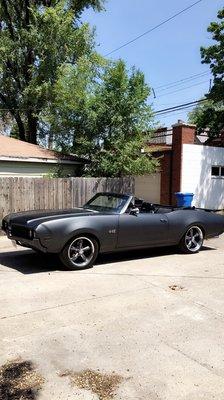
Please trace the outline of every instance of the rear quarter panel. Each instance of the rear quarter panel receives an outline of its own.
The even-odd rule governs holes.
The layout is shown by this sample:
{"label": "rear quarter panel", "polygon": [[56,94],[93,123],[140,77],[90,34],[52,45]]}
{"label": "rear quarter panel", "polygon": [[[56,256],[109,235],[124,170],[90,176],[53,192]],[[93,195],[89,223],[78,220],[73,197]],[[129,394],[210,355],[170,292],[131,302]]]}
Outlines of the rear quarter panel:
{"label": "rear quarter panel", "polygon": [[61,251],[67,242],[69,242],[74,237],[80,234],[89,234],[95,236],[98,240],[100,244],[100,251],[104,252],[113,250],[116,246],[117,240],[117,236],[118,220],[119,216],[114,214],[115,215],[96,215],[75,217],[49,221],[39,225],[36,230],[38,236],[43,246],[46,247],[48,252],[57,253]]}
{"label": "rear quarter panel", "polygon": [[171,236],[172,234],[172,239],[175,243],[179,243],[180,240],[184,234],[187,230],[189,226],[194,225],[200,226],[204,232],[206,238],[213,237],[219,235],[224,232],[224,217],[211,212],[206,212],[202,210],[179,210],[167,214],[169,220],[170,232]]}

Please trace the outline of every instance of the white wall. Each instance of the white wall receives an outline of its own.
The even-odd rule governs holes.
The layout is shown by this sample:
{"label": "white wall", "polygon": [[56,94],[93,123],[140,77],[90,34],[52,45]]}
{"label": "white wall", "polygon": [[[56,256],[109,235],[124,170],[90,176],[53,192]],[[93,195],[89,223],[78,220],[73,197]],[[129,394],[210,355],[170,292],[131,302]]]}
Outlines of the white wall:
{"label": "white wall", "polygon": [[135,177],[135,196],[143,199],[147,201],[156,203],[160,203],[160,184],[161,174],[159,173],[154,173],[156,174],[152,174],[143,176],[139,176]]}
{"label": "white wall", "polygon": [[[17,177],[21,176],[22,177],[42,177],[48,174],[53,172],[57,166],[56,164],[39,163],[29,162],[22,162],[4,161],[0,161],[0,177],[8,177],[12,176]],[[69,165],[63,164],[63,173],[65,176],[69,174],[72,176],[76,176],[75,172],[76,168],[76,165],[67,164]]]}
{"label": "white wall", "polygon": [[181,192],[191,192],[195,194],[193,204],[198,207],[207,208],[216,208],[224,209],[224,178],[215,178],[211,176],[211,165],[224,165],[224,148],[215,147],[199,145],[185,144],[183,145],[182,164],[181,187]]}

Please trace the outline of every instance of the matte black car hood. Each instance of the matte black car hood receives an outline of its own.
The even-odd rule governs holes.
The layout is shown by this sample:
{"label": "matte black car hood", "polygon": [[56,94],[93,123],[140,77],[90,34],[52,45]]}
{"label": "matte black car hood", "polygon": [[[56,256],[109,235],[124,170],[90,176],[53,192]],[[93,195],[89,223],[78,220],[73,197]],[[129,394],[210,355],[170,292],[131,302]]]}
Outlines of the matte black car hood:
{"label": "matte black car hood", "polygon": [[29,211],[16,213],[11,214],[4,218],[6,221],[12,223],[20,225],[24,225],[28,223],[36,222],[41,223],[47,221],[63,218],[69,218],[79,216],[83,216],[96,215],[99,213],[97,212],[82,208],[76,208],[74,209],[52,210]]}

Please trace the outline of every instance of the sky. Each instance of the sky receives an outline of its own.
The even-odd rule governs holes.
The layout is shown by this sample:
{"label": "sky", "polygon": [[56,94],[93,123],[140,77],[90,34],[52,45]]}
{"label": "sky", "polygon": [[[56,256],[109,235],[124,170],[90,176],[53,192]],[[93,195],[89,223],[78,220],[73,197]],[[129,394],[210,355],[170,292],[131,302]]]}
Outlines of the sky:
{"label": "sky", "polygon": [[[223,7],[223,0],[203,0],[185,13],[131,44],[108,56],[113,60],[121,58],[126,61],[128,67],[135,66],[144,72],[146,80],[150,87],[154,88],[156,99],[151,94],[149,101],[155,111],[200,99],[209,89],[211,75],[209,69],[209,65],[201,64],[200,46],[208,46],[211,42],[211,35],[206,31],[210,22],[217,19],[217,11]],[[195,0],[107,0],[105,4],[105,11],[98,13],[88,9],[83,15],[82,20],[88,22],[96,28],[96,39],[97,49],[100,54],[105,55],[117,47],[139,35],[195,2]],[[169,127],[179,119],[187,121],[188,111],[177,111],[167,116],[162,116],[156,119],[160,125]],[[167,85],[186,78],[190,78],[185,81],[170,87]],[[189,77],[196,74],[202,74],[193,79]]]}

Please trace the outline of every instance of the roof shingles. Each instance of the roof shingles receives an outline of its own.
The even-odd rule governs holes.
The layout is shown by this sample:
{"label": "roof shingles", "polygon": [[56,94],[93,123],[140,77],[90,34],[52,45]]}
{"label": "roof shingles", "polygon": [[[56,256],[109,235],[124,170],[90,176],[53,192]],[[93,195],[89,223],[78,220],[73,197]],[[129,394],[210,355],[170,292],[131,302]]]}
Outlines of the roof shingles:
{"label": "roof shingles", "polygon": [[35,158],[45,160],[56,160],[80,162],[85,162],[88,161],[75,155],[69,155],[43,148],[38,145],[33,144],[29,143],[16,139],[6,136],[0,134],[0,157],[8,157],[22,159],[31,159]]}

